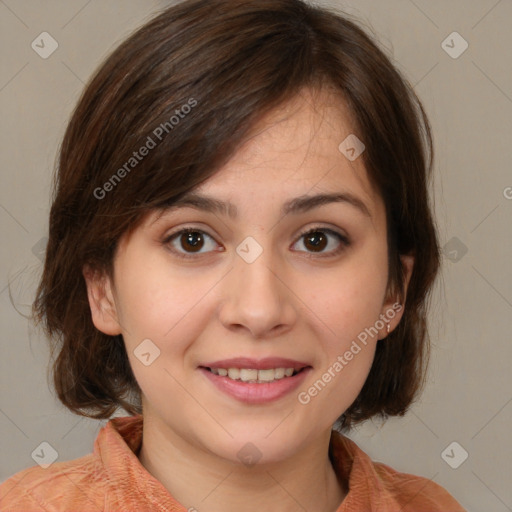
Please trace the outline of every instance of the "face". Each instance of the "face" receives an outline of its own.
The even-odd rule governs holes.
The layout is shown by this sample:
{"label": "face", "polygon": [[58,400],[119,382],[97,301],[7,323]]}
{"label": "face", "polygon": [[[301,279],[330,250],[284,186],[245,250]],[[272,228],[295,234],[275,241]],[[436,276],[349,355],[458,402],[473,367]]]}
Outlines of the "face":
{"label": "face", "polygon": [[[114,262],[114,280],[86,276],[94,325],[107,334],[122,333],[133,372],[143,392],[144,415],[165,428],[168,438],[238,463],[241,448],[252,442],[262,463],[282,460],[329,433],[333,423],[356,399],[369,373],[378,340],[387,337],[386,320],[394,330],[402,314],[387,295],[388,270],[385,205],[372,188],[360,157],[352,162],[337,148],[353,130],[348,110],[340,100],[326,93],[314,98],[306,92],[266,117],[231,160],[212,177],[193,190],[195,194],[231,204],[230,208],[202,209],[197,201],[151,215],[128,237],[122,238]],[[338,195],[338,199],[311,201],[311,197]],[[413,261],[405,260],[409,273]]]}

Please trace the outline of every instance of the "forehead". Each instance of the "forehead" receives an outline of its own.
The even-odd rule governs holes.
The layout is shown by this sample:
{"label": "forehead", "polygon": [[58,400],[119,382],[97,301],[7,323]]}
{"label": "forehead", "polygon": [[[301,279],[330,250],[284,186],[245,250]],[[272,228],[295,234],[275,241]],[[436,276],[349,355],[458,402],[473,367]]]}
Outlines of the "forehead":
{"label": "forehead", "polygon": [[228,162],[205,181],[192,189],[178,200],[174,199],[160,209],[151,212],[142,219],[142,224],[151,226],[159,221],[165,213],[189,207],[228,217],[235,221],[275,224],[276,220],[288,214],[300,214],[323,204],[338,203],[352,206],[351,214],[359,214],[359,221],[371,223],[375,232],[386,232],[385,206],[380,195],[370,181],[361,157],[349,160],[338,147],[349,136],[356,132],[359,138],[352,114],[338,92],[325,87],[321,90],[304,89],[292,99],[283,103],[262,118],[252,127],[242,143]]}
{"label": "forehead", "polygon": [[318,91],[304,89],[301,93],[264,116],[251,130],[243,143],[228,162],[214,175],[193,190],[224,199],[232,198],[234,204],[237,196],[268,198],[276,196],[292,198],[311,193],[327,193],[346,192],[362,198],[375,217],[383,207],[382,200],[370,181],[361,156],[351,161],[339,147],[346,139],[354,136],[357,131],[352,114],[340,95],[329,89]]}

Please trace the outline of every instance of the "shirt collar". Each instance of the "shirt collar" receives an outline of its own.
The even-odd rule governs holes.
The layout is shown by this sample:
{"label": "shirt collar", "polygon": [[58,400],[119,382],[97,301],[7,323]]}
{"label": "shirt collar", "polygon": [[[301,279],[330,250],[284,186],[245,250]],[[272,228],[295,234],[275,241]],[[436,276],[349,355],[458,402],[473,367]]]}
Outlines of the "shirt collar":
{"label": "shirt collar", "polygon": [[111,419],[99,433],[94,446],[94,453],[101,459],[111,485],[109,487],[109,495],[105,500],[105,511],[130,510],[142,510],[141,506],[147,506],[149,501],[152,510],[160,512],[187,512],[187,508],[177,502],[170,494],[165,487],[144,468],[137,457],[142,441],[143,419],[142,415],[119,417]]}
{"label": "shirt collar", "polygon": [[[104,510],[114,510],[120,506],[126,509],[135,510],[143,503],[150,502],[154,511],[187,512],[185,506],[193,506],[193,504],[179,504],[170,494],[165,487],[144,468],[138,459],[138,455],[142,442],[143,420],[142,414],[137,416],[117,417],[110,420],[100,432],[95,442],[94,451],[95,455],[100,458],[112,485],[109,491],[112,495],[106,501],[112,508]],[[329,456],[335,471],[341,481],[348,482],[348,494],[336,512],[346,512],[354,510],[376,510],[376,507],[388,507],[396,503],[383,484],[376,471],[373,462],[354,442],[335,430],[332,430],[329,448]]]}

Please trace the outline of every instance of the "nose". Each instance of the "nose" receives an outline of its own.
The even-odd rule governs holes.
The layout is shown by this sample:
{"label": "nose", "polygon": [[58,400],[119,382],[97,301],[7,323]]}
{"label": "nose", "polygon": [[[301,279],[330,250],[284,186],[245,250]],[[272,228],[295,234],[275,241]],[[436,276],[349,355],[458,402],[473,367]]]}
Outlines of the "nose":
{"label": "nose", "polygon": [[234,258],[234,267],[227,275],[222,284],[222,300],[219,309],[219,319],[226,329],[240,333],[245,330],[254,338],[262,339],[281,335],[291,329],[297,318],[297,307],[294,301],[295,296],[288,283],[289,279],[283,269],[283,265],[277,265],[276,261],[272,256],[272,250],[264,250],[256,260],[249,263],[237,254]]}

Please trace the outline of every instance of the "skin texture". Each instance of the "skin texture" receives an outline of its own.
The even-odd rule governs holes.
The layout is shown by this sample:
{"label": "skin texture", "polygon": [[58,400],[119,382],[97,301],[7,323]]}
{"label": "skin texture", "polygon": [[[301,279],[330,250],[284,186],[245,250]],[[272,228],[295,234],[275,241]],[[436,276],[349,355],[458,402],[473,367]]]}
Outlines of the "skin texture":
{"label": "skin texture", "polygon": [[[376,346],[387,335],[385,326],[308,404],[301,404],[296,396],[316,382],[359,335],[393,307],[397,297],[387,297],[387,251],[385,204],[372,188],[360,157],[351,163],[337,148],[353,130],[347,106],[329,91],[313,94],[308,89],[264,118],[237,153],[221,170],[194,191],[236,204],[238,219],[185,207],[159,215],[153,212],[131,236],[122,238],[114,262],[114,281],[84,268],[93,320],[97,328],[110,335],[122,333],[133,370],[143,393],[144,435],[139,460],[182,504],[202,511],[296,511],[299,505],[309,510],[335,511],[347,493],[346,482],[338,482],[327,455],[332,424],[354,402],[370,371]],[[269,404],[246,404],[222,393],[197,369],[202,363],[233,357],[263,358],[274,356],[307,362],[313,368],[299,389]],[[349,203],[330,203],[299,214],[280,214],[283,202],[299,196],[348,191],[365,202],[371,218]],[[350,238],[349,246],[323,230],[328,245],[318,250],[300,234],[310,228],[331,229]],[[160,356],[149,366],[142,365],[133,352],[143,339],[150,339],[160,349]],[[264,251],[253,263],[246,263],[235,250],[248,235],[254,238]],[[169,235],[188,225],[205,234],[199,254],[189,246],[185,235],[166,242]],[[257,464],[247,468],[236,455],[250,441],[262,454]],[[408,270],[408,284],[413,262],[409,256],[402,259]],[[399,322],[403,309],[389,322],[392,331]],[[194,256],[190,259],[181,259],[173,250]]]}

